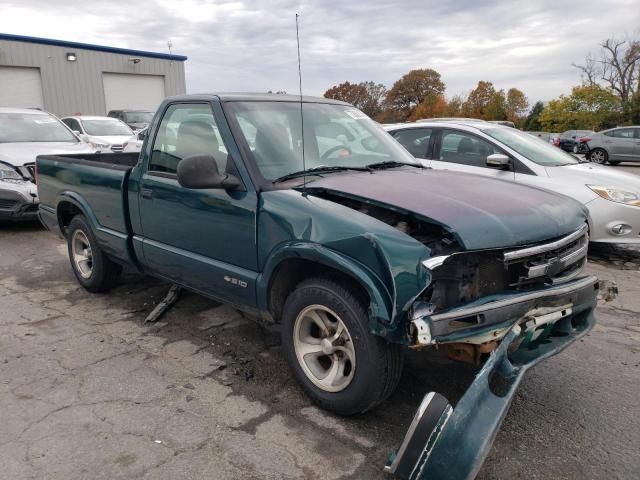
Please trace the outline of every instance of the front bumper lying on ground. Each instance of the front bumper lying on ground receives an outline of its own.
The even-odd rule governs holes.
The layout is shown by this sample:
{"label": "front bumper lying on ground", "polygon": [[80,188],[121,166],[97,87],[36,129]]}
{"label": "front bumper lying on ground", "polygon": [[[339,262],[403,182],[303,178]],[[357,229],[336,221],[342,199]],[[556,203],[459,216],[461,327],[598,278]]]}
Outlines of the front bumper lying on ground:
{"label": "front bumper lying on ground", "polygon": [[[538,307],[549,304],[572,305],[572,313],[541,325],[531,325],[526,318],[511,324],[498,347],[492,353],[454,409],[448,403],[441,395],[433,392],[426,396],[411,424],[400,449],[393,455],[384,470],[401,478],[415,480],[447,478],[470,479],[475,477],[489,451],[519,384],[528,369],[548,357],[557,353],[586,334],[595,324],[594,311],[599,281],[594,277],[586,277],[562,286],[549,289],[551,295],[533,300],[538,303]],[[529,312],[531,298],[517,304],[512,298],[509,303],[502,302],[496,309],[500,310],[521,307]]]}

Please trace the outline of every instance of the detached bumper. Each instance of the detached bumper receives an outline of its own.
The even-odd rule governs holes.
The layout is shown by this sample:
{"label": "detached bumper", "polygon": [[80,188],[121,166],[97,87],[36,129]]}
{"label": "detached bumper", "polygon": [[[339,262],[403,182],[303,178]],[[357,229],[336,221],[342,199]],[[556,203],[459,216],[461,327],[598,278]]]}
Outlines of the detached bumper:
{"label": "detached bumper", "polygon": [[0,220],[29,220],[37,218],[39,200],[38,199],[36,186],[30,182],[14,183],[4,181],[0,183]]}
{"label": "detached bumper", "polygon": [[489,451],[509,407],[516,390],[526,371],[546,358],[559,352],[586,334],[595,325],[594,310],[596,299],[597,278],[588,277],[580,282],[582,286],[560,295],[559,301],[567,302],[589,289],[591,300],[574,310],[572,314],[546,324],[533,340],[529,326],[512,325],[507,331],[498,347],[490,356],[454,409],[446,401],[440,394],[428,393],[419,409],[399,450],[391,456],[385,470],[401,478],[415,480],[438,479],[442,478],[471,479],[475,477]]}

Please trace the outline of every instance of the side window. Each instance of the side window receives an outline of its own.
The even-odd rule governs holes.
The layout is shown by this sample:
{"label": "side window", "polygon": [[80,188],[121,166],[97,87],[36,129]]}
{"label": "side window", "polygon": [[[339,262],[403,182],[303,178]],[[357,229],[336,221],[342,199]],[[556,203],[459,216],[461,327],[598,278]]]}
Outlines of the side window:
{"label": "side window", "polygon": [[485,140],[465,132],[448,130],[444,130],[442,136],[441,145],[439,155],[439,160],[447,162],[463,164],[470,166],[487,168],[486,159],[489,155],[496,153],[501,153],[498,149]]}
{"label": "side window", "polygon": [[176,174],[178,163],[183,159],[189,156],[199,154],[208,154],[213,156],[221,173],[225,172],[227,168],[227,151],[224,145],[210,107],[205,104],[173,104],[167,109],[159,126],[154,142],[148,170]]}
{"label": "side window", "polygon": [[635,133],[635,137],[636,139],[640,139],[640,128],[636,128],[634,129]]}
{"label": "side window", "polygon": [[408,129],[391,132],[395,139],[415,157],[424,159],[427,158],[427,151],[432,132],[432,129],[422,128],[411,128],[413,129]]}
{"label": "side window", "polygon": [[62,122],[66,125],[72,130],[78,130],[75,125],[75,123],[73,119],[72,119],[66,118],[68,119],[63,119]]}
{"label": "side window", "polygon": [[612,133],[613,133],[613,137],[618,138],[623,138],[627,139],[634,138],[634,129],[628,128],[624,128],[626,129],[621,129],[613,130]]}

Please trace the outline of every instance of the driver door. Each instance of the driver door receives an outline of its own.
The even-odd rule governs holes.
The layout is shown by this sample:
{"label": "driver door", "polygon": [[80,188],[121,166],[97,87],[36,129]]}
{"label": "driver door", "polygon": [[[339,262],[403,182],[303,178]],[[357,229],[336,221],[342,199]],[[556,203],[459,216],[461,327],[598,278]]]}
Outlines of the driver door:
{"label": "driver door", "polygon": [[165,111],[153,141],[151,156],[146,159],[146,168],[140,181],[140,218],[143,235],[143,251],[146,267],[158,275],[224,301],[253,305],[255,301],[255,283],[257,266],[255,236],[257,200],[255,192],[244,189],[229,191],[222,189],[190,189],[182,187],[177,180],[177,166],[182,159],[195,154],[208,154],[213,156],[221,173],[228,172],[237,175],[233,159],[228,153],[218,129],[218,123],[208,103],[177,103],[169,105]]}

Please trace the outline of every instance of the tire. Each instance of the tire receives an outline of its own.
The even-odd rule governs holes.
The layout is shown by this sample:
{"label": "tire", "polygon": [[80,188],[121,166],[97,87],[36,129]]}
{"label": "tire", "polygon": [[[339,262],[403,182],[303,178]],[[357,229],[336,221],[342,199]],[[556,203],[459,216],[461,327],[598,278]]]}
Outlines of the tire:
{"label": "tire", "polygon": [[76,215],[71,221],[67,229],[67,239],[69,258],[74,273],[79,283],[90,292],[104,292],[117,284],[122,270],[121,266],[115,263],[104,254],[98,244],[94,233],[83,215]]}
{"label": "tire", "polygon": [[573,148],[572,149],[572,150],[574,154],[578,154],[579,152],[579,148],[578,144],[574,144]]}
{"label": "tire", "polygon": [[[401,375],[403,363],[403,346],[388,343],[383,339],[370,333],[366,308],[349,289],[334,281],[322,278],[313,278],[301,282],[285,301],[282,317],[282,341],[284,352],[296,378],[312,401],[322,408],[337,414],[347,416],[361,414],[375,407],[391,395],[397,386]],[[340,325],[345,329],[337,336]],[[324,333],[320,324],[325,327]]]}
{"label": "tire", "polygon": [[591,150],[589,154],[589,160],[592,162],[605,165],[608,161],[608,154],[604,149],[600,148],[596,148],[592,150]]}

